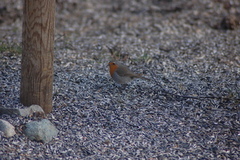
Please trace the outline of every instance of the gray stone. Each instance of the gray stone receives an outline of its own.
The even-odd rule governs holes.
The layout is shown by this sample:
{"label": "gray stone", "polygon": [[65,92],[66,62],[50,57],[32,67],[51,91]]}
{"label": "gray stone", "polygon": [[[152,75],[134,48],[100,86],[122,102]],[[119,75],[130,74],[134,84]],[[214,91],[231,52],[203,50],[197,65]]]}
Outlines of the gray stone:
{"label": "gray stone", "polygon": [[4,114],[13,115],[13,114],[20,115],[19,110],[19,109],[8,108],[4,108],[0,107],[0,115]]}
{"label": "gray stone", "polygon": [[39,114],[44,115],[44,112],[42,108],[38,105],[31,105],[30,107],[22,109],[19,109],[19,114],[22,116],[27,116],[31,115],[35,113]]}
{"label": "gray stone", "polygon": [[58,133],[58,131],[54,125],[48,120],[47,119],[43,119],[40,121],[34,121],[27,123],[23,132],[28,138],[32,140],[39,141],[46,143],[47,143],[52,140],[52,138],[56,137]]}
{"label": "gray stone", "polygon": [[0,131],[2,131],[3,132],[5,137],[11,137],[15,135],[16,134],[15,129],[16,128],[7,121],[0,119]]}
{"label": "gray stone", "polygon": [[34,114],[34,113],[40,115],[45,115],[45,114],[42,108],[38,105],[30,105],[32,106],[21,109],[5,108],[0,108],[0,115],[5,114],[13,115],[12,114],[23,116],[30,116]]}

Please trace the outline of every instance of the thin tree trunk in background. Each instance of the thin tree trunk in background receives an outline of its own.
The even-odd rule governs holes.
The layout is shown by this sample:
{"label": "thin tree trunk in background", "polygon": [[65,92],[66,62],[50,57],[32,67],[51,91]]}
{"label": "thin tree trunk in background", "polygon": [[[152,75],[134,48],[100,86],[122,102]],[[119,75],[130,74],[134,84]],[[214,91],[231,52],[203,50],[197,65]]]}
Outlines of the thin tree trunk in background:
{"label": "thin tree trunk in background", "polygon": [[24,105],[29,106],[33,104],[37,104],[41,106],[46,113],[50,113],[52,110],[52,102],[53,80],[53,62],[54,40],[55,14],[55,0],[24,0],[23,19],[23,31],[22,35],[23,43],[22,59],[21,66],[21,81],[20,96],[20,100]]}

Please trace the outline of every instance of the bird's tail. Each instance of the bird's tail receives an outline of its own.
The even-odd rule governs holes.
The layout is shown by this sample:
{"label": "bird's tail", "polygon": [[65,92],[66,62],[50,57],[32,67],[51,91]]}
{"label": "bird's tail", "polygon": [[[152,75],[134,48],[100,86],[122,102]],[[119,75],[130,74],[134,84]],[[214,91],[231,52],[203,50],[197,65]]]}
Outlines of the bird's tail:
{"label": "bird's tail", "polygon": [[137,78],[141,78],[141,79],[150,81],[150,79],[142,76],[144,74],[137,74]]}
{"label": "bird's tail", "polygon": [[145,80],[150,81],[150,79],[142,76],[140,78]]}

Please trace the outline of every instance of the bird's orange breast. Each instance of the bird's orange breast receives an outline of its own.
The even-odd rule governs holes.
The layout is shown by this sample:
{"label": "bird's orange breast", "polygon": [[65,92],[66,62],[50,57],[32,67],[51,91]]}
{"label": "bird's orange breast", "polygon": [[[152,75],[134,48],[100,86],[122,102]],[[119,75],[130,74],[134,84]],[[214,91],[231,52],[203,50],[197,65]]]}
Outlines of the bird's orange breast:
{"label": "bird's orange breast", "polygon": [[109,68],[110,74],[112,77],[114,73],[118,67],[114,62],[110,62],[109,64]]}

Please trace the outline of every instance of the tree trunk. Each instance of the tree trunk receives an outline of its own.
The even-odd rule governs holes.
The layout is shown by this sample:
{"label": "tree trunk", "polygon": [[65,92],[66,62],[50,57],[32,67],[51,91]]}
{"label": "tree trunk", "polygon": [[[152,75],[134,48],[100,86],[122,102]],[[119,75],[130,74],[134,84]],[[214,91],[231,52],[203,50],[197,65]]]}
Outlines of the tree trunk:
{"label": "tree trunk", "polygon": [[20,100],[24,105],[29,106],[33,104],[40,105],[46,113],[50,113],[52,110],[52,102],[53,80],[53,62],[54,40],[55,14],[55,0],[24,0],[23,19],[23,31],[22,35],[23,41],[23,46],[21,68],[21,77]]}

